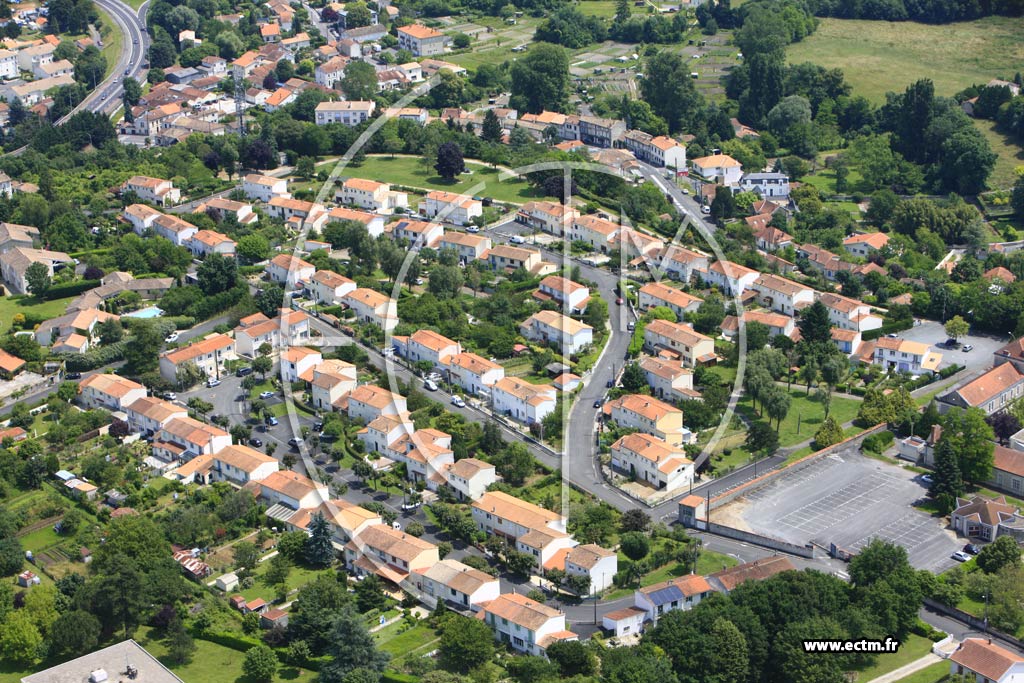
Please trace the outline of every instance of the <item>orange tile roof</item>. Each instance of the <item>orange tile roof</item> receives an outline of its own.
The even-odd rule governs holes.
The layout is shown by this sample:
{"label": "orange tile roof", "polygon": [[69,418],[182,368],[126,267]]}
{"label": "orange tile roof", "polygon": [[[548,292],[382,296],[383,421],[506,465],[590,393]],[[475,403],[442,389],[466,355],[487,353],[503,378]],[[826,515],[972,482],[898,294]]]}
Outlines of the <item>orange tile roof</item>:
{"label": "orange tile roof", "polygon": [[950,657],[951,661],[983,677],[987,680],[1000,681],[1013,665],[1024,662],[1024,658],[1018,654],[993,643],[990,639],[972,638],[967,638]]}
{"label": "orange tile roof", "polygon": [[235,343],[233,339],[227,335],[223,334],[214,334],[202,340],[176,350],[165,352],[163,357],[168,359],[172,364],[177,365],[183,362],[189,361],[197,357],[223,349],[233,348]]}
{"label": "orange tile roof", "polygon": [[1004,363],[988,371],[976,379],[954,391],[970,406],[978,407],[1006,391],[1024,378],[1016,369],[1012,363]]}
{"label": "orange tile roof", "polygon": [[505,619],[531,631],[536,631],[545,625],[549,620],[562,616],[561,612],[529,598],[525,596],[513,593],[500,595],[497,599],[481,604],[483,610],[497,617]]}
{"label": "orange tile roof", "polygon": [[97,391],[114,397],[119,398],[134,390],[144,389],[144,386],[128,379],[111,374],[97,374],[91,376],[80,382],[80,388],[92,388]]}
{"label": "orange tile roof", "polygon": [[23,360],[1,349],[0,350],[0,370],[10,373],[17,370],[27,363]]}
{"label": "orange tile roof", "polygon": [[419,40],[434,38],[445,35],[436,30],[421,24],[417,23],[407,26],[399,27],[397,32],[402,33]]}

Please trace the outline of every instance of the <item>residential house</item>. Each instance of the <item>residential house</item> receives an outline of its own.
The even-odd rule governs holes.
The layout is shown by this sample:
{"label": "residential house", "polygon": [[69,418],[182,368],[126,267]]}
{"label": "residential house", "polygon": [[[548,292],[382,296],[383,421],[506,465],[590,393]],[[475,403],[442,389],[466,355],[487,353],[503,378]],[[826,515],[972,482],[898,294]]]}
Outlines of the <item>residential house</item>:
{"label": "residential house", "polygon": [[248,174],[243,179],[242,190],[247,198],[267,203],[276,197],[290,199],[291,195],[288,191],[288,179],[256,174]]}
{"label": "residential house", "polygon": [[999,366],[1003,364],[1010,363],[1022,374],[1024,374],[1024,336],[1010,342],[993,353],[993,366]]}
{"label": "residential house", "polygon": [[1009,448],[996,444],[994,448],[992,473],[988,481],[993,487],[1019,497],[1024,490],[1024,452],[1016,449],[1020,443],[1016,436],[1011,438],[1011,444],[1015,447]]}
{"label": "residential house", "polygon": [[109,320],[118,321],[119,316],[92,308],[82,310],[74,310],[64,315],[44,321],[37,327],[34,335],[36,342],[42,346],[49,346],[66,340],[73,335],[77,335],[86,340],[86,349],[98,341],[100,324]]}
{"label": "residential house", "polygon": [[384,233],[384,217],[377,214],[356,210],[345,207],[335,207],[330,209],[328,216],[329,222],[352,221],[362,223],[371,237],[375,238]]}
{"label": "residential house", "polygon": [[301,345],[309,341],[310,335],[310,316],[301,310],[281,308],[273,319],[268,318],[261,312],[242,318],[234,331],[237,353],[250,358],[255,358],[263,344],[268,344],[273,352],[282,347]]}
{"label": "residential house", "polygon": [[296,472],[279,470],[260,480],[250,482],[245,488],[254,492],[260,500],[266,503],[269,507],[279,505],[295,510],[318,507],[330,498],[327,485],[322,483],[316,482],[305,476]]}
{"label": "residential house", "polygon": [[839,272],[851,272],[855,270],[856,266],[829,251],[815,245],[807,243],[798,247],[797,252],[798,257],[805,258],[811,268],[821,273],[827,280],[835,280]]}
{"label": "residential house", "polygon": [[343,183],[336,196],[337,201],[343,204],[356,206],[376,212],[390,212],[397,208],[408,206],[408,199],[405,193],[393,192],[388,184],[375,181],[356,178],[348,178]]}
{"label": "residential house", "polygon": [[174,186],[171,181],[162,179],[142,176],[132,176],[121,187],[121,193],[133,192],[140,200],[162,206],[167,206],[177,204],[181,198],[180,190]]}
{"label": "residential house", "polygon": [[437,244],[437,250],[450,249],[456,253],[462,264],[476,261],[482,258],[485,253],[492,248],[491,238],[485,235],[456,232],[445,232]]}
{"label": "residential house", "polygon": [[311,396],[313,404],[317,409],[331,411],[339,407],[345,397],[357,387],[357,372],[355,366],[344,361],[334,359],[330,359],[322,362],[314,368],[310,379],[311,387]]}
{"label": "residential house", "polygon": [[772,172],[743,173],[739,183],[739,190],[745,192],[752,192],[763,198],[788,200],[790,192],[790,185],[788,176],[782,173]]}
{"label": "residential house", "polygon": [[521,206],[516,215],[516,221],[538,230],[557,236],[561,236],[570,230],[571,225],[581,216],[576,209],[558,202],[546,201],[530,201]]}
{"label": "residential house", "polygon": [[331,101],[318,103],[315,110],[315,125],[324,125],[338,123],[349,126],[355,126],[368,120],[372,115],[376,106],[374,101]]}
{"label": "residential house", "polygon": [[636,481],[645,482],[657,490],[672,491],[686,486],[692,482],[694,477],[694,465],[680,446],[671,446],[662,439],[646,433],[636,432],[622,437],[611,445],[611,465]]}
{"label": "residential house", "polygon": [[335,89],[337,84],[343,79],[345,69],[350,61],[349,58],[342,56],[334,56],[316,67],[314,74],[316,83],[328,89]]}
{"label": "residential house", "polygon": [[398,324],[397,305],[395,301],[389,297],[374,290],[363,288],[357,288],[343,297],[342,303],[346,305],[355,311],[357,321],[372,324],[389,333]]}
{"label": "residential house", "polygon": [[18,78],[20,74],[19,72],[18,57],[17,53],[11,50],[4,49],[0,49],[0,79],[7,80],[12,80]]}
{"label": "residential house", "polygon": [[125,411],[128,418],[128,422],[132,429],[146,437],[160,432],[172,419],[188,417],[188,410],[184,407],[158,398],[142,396],[126,406]]}
{"label": "residential house", "polygon": [[233,257],[237,246],[236,242],[226,235],[212,230],[204,230],[197,231],[188,238],[185,246],[198,258],[205,258],[208,254],[216,253],[226,256]]}
{"label": "residential house", "polygon": [[288,289],[297,289],[300,282],[308,282],[316,272],[315,266],[299,258],[287,253],[281,253],[274,257],[268,264],[266,269],[271,281],[285,284]]}
{"label": "residential house", "polygon": [[693,389],[693,380],[694,374],[692,370],[684,367],[678,360],[674,362],[652,357],[644,357],[639,362],[640,368],[644,371],[646,380],[654,397],[665,400],[677,401],[700,398],[700,393]]}
{"label": "residential house", "polygon": [[563,310],[567,309],[571,314],[576,315],[582,314],[585,310],[590,298],[590,291],[588,287],[561,276],[555,275],[549,275],[540,281],[538,290],[533,293],[533,298],[542,303],[549,301],[555,301]]}
{"label": "residential house", "polygon": [[579,116],[579,140],[587,145],[603,148],[614,148],[622,141],[627,129],[625,122],[619,119],[594,117],[595,116]]}
{"label": "residential house", "polygon": [[201,203],[196,209],[196,213],[205,213],[212,216],[217,221],[223,221],[230,217],[241,225],[250,225],[258,222],[258,217],[253,211],[252,204],[236,201],[221,197],[215,197]]}
{"label": "residential house", "polygon": [[621,250],[626,259],[632,259],[638,257],[650,257],[657,253],[662,253],[666,247],[663,240],[643,232],[624,226],[612,240],[612,244]]}
{"label": "residential house", "polygon": [[853,255],[865,258],[882,249],[889,243],[889,237],[886,233],[874,232],[876,233],[856,234],[844,239],[843,243],[846,250]]}
{"label": "residential house", "polygon": [[359,506],[341,499],[332,499],[313,506],[294,509],[285,505],[276,504],[266,510],[267,517],[282,525],[287,531],[301,531],[309,533],[310,523],[315,515],[321,515],[327,523],[331,533],[331,541],[336,551],[343,553],[347,544],[354,538],[368,528],[383,523],[379,515]]}
{"label": "residential house", "polygon": [[578,640],[577,635],[566,629],[565,616],[562,612],[518,594],[503,594],[496,599],[480,605],[481,611],[478,616],[494,631],[496,640],[526,654],[542,656],[549,645],[555,642]]}
{"label": "residential house", "polygon": [[659,268],[671,279],[687,284],[695,274],[702,274],[708,270],[708,256],[700,252],[670,244],[662,254]]}
{"label": "residential house", "polygon": [[928,344],[904,339],[897,337],[881,337],[875,341],[873,362],[890,372],[905,372],[917,375],[928,373],[937,373],[939,364],[942,360],[942,355],[931,350]]}
{"label": "residential house", "polygon": [[718,260],[708,266],[707,270],[700,274],[707,284],[715,286],[726,295],[740,295],[746,289],[751,289],[754,283],[762,274],[757,271],[730,261]]}
{"label": "residential house", "polygon": [[382,415],[399,416],[407,413],[407,406],[405,397],[374,385],[362,385],[355,388],[347,397],[347,411],[350,419],[365,425]]}
{"label": "residential house", "polygon": [[613,578],[618,571],[617,562],[617,554],[613,551],[601,547],[595,544],[576,545],[564,555],[564,570],[568,576],[586,576],[590,578],[589,595],[596,595],[611,586]]}
{"label": "residential house", "polygon": [[532,315],[519,326],[519,333],[530,340],[546,344],[555,344],[562,353],[569,354],[575,354],[593,343],[593,328],[587,325],[555,311],[543,310]]}
{"label": "residential house", "polygon": [[197,227],[176,215],[164,214],[160,214],[153,219],[151,229],[155,234],[169,240],[177,246],[188,246],[190,240],[198,231]]}
{"label": "residential house", "polygon": [[683,426],[683,412],[674,406],[654,397],[637,394],[625,394],[604,404],[602,413],[623,428],[631,428],[666,441],[670,446],[680,446],[695,440],[695,435]]}
{"label": "residential house", "polygon": [[264,43],[279,43],[281,40],[281,25],[275,22],[263,24],[260,28],[260,35]]}
{"label": "residential house", "polygon": [[680,170],[686,168],[686,147],[678,141],[666,136],[654,136],[638,130],[628,130],[623,137],[624,146],[629,150],[640,160],[657,167],[667,167]]}
{"label": "residential house", "polygon": [[[6,222],[0,222],[0,253],[15,247],[33,248],[40,243],[40,232],[38,228]],[[5,175],[0,176],[0,182],[4,182],[9,187],[11,183],[10,178]],[[0,194],[12,196],[13,191],[0,190]]]}
{"label": "residential house", "polygon": [[564,558],[566,553],[578,544],[573,538],[562,530],[545,527],[539,527],[530,530],[515,540],[514,549],[518,552],[533,557],[535,562],[534,567],[538,573],[557,568],[564,569]]}
{"label": "residential house", "polygon": [[688,325],[661,320],[653,320],[644,327],[644,349],[663,358],[680,360],[688,367],[693,367],[697,364],[711,363],[715,361],[714,343],[712,339],[697,332]]}
{"label": "residential house", "polygon": [[645,311],[653,307],[665,307],[672,311],[678,320],[682,320],[685,314],[696,311],[703,300],[678,289],[659,282],[652,282],[642,286],[638,292],[638,307]]}
{"label": "residential house", "polygon": [[752,289],[757,292],[757,301],[762,306],[789,316],[794,316],[806,306],[813,304],[815,291],[811,288],[788,279],[766,273],[759,276],[752,284]]}
{"label": "residential house", "polygon": [[620,229],[620,225],[609,220],[594,216],[582,215],[574,219],[569,234],[569,239],[574,242],[584,242],[601,253],[606,253],[612,249],[613,242]]}
{"label": "residential house", "polygon": [[152,447],[153,455],[168,462],[188,461],[198,456],[214,454],[231,445],[232,439],[229,433],[215,426],[207,424],[186,416],[169,420],[158,433],[155,433]]}
{"label": "residential house", "polygon": [[422,596],[428,596],[437,602],[444,602],[458,609],[476,612],[480,609],[480,604],[497,599],[500,595],[500,581],[496,578],[453,559],[444,559],[429,567],[413,571],[411,579]]}
{"label": "residential house", "polygon": [[[765,325],[768,329],[769,338],[773,338],[780,335],[790,337],[796,329],[795,320],[791,317],[783,314],[760,310],[744,310],[742,318],[746,325],[755,322]],[[728,314],[723,320],[721,327],[723,336],[733,340],[739,332],[739,317]]]}
{"label": "residential house", "polygon": [[676,610],[690,610],[712,593],[713,588],[705,577],[692,574],[660,582],[634,591],[634,607],[644,612],[644,620],[656,624],[665,613]]}
{"label": "residential house", "polygon": [[44,78],[25,83],[0,85],[0,95],[6,96],[10,102],[18,98],[27,107],[31,107],[45,100],[48,92],[58,88],[75,85],[76,81],[70,74],[62,75]]}
{"label": "residential house", "polygon": [[160,356],[159,366],[161,376],[171,382],[176,382],[183,367],[187,364],[194,364],[202,374],[210,378],[219,378],[224,375],[226,362],[237,360],[236,341],[226,334],[212,334],[202,339],[177,349],[166,351]]}
{"label": "residential house", "polygon": [[350,279],[328,270],[317,270],[306,283],[306,287],[314,300],[328,306],[340,304],[345,295],[357,289],[356,283]]}
{"label": "residential house", "polygon": [[691,167],[703,177],[711,181],[727,187],[739,187],[743,174],[740,162],[728,155],[720,154],[713,155],[698,158],[691,160]]}
{"label": "residential house", "polygon": [[883,322],[881,317],[872,313],[869,305],[859,301],[831,293],[821,293],[818,297],[819,301],[825,305],[829,313],[830,320],[834,326],[843,329],[864,332],[880,328]]}
{"label": "residential house", "polygon": [[758,249],[771,253],[793,246],[794,238],[783,230],[768,224],[771,220],[770,214],[758,214],[744,219],[754,230],[754,236]]}
{"label": "residential house", "polygon": [[975,538],[990,542],[1004,534],[1009,534],[1019,542],[1024,538],[1024,518],[1017,507],[1007,502],[1006,497],[986,498],[980,495],[969,499],[957,498],[957,506],[950,514],[951,528],[969,538]]}
{"label": "residential house", "polygon": [[128,379],[115,375],[102,373],[89,376],[79,383],[79,400],[87,408],[100,408],[112,411],[121,411],[139,399],[146,397],[147,391],[144,386]]}
{"label": "residential house", "polygon": [[398,27],[397,31],[399,49],[407,49],[416,57],[424,57],[442,54],[451,40],[446,35],[436,30],[418,23]]}
{"label": "residential house", "polygon": [[979,683],[1019,683],[1024,680],[1024,657],[1013,651],[994,643],[991,638],[967,637],[950,657],[950,676],[958,675]]}
{"label": "residential house", "polygon": [[358,575],[373,573],[390,582],[396,584],[406,581],[413,572],[424,572],[440,562],[437,546],[425,540],[413,536],[383,523],[366,528],[352,539],[345,549],[345,558],[346,566]]}
{"label": "residential house", "polygon": [[796,567],[787,556],[777,555],[745,563],[716,572],[707,577],[708,581],[714,590],[727,594],[740,584],[751,580],[764,580],[786,571],[796,571]]}
{"label": "residential house", "polygon": [[322,354],[316,350],[301,346],[290,345],[281,353],[281,372],[283,381],[292,383],[300,381],[305,376],[312,377],[315,367],[323,362]]}
{"label": "residential house", "polygon": [[1024,375],[1018,372],[1014,364],[1005,363],[996,366],[975,379],[938,398],[938,407],[943,413],[954,407],[965,409],[969,407],[979,408],[989,415],[1003,409],[1024,393]]}
{"label": "residential house", "polygon": [[425,247],[434,248],[443,236],[445,230],[441,224],[416,220],[401,219],[385,226],[385,232],[389,232],[393,240],[405,240],[408,244],[409,248],[417,250]]}
{"label": "residential house", "polygon": [[404,358],[412,363],[429,362],[435,367],[442,367],[448,365],[452,357],[462,353],[461,344],[428,329],[420,329],[408,337],[393,337],[397,353]]}
{"label": "residential house", "polygon": [[635,607],[627,607],[622,609],[610,611],[602,616],[602,629],[617,638],[622,638],[628,636],[635,636],[642,632],[646,613],[643,609]]}
{"label": "residential house", "polygon": [[463,352],[448,358],[449,377],[451,382],[459,386],[470,395],[478,395],[489,392],[491,387],[505,377],[504,366],[471,352]]}
{"label": "residential house", "polygon": [[494,411],[506,415],[526,424],[538,423],[555,409],[556,390],[549,385],[535,385],[515,377],[503,377],[494,383],[491,389],[492,406]]}
{"label": "residential house", "polygon": [[506,245],[497,245],[484,254],[490,269],[507,273],[511,273],[521,269],[535,275],[543,275],[554,270],[553,264],[542,261],[540,252],[534,250]]}
{"label": "residential house", "polygon": [[433,190],[426,194],[423,201],[419,205],[419,213],[428,218],[438,218],[443,221],[457,225],[466,225],[472,223],[475,218],[482,216],[483,210],[482,201],[469,196],[440,190]]}
{"label": "residential house", "polygon": [[302,228],[304,223],[313,229],[320,229],[327,221],[327,212],[323,205],[312,202],[281,197],[274,197],[267,203],[267,212],[272,216],[284,220],[288,228],[296,232]]}
{"label": "residential house", "polygon": [[455,462],[446,470],[445,474],[448,486],[455,492],[457,498],[462,501],[473,501],[477,500],[486,493],[488,487],[497,481],[496,469],[494,465],[475,458],[464,458]]}
{"label": "residential house", "polygon": [[25,275],[29,267],[36,263],[42,263],[47,269],[48,275],[52,278],[56,270],[69,266],[73,266],[74,260],[67,253],[22,247],[14,247],[0,254],[0,271],[11,293],[18,294],[24,294],[30,292]]}

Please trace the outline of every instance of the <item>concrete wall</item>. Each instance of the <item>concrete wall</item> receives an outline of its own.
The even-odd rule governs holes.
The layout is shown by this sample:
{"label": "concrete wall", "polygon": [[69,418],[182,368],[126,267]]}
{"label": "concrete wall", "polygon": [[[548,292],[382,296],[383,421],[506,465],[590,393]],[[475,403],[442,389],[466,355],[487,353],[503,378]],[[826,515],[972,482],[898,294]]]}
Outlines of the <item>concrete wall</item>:
{"label": "concrete wall", "polygon": [[[801,546],[769,537],[711,522],[707,529],[709,533],[730,538],[755,545],[806,558],[814,558],[813,545]],[[699,527],[704,528],[704,524],[700,522]]]}

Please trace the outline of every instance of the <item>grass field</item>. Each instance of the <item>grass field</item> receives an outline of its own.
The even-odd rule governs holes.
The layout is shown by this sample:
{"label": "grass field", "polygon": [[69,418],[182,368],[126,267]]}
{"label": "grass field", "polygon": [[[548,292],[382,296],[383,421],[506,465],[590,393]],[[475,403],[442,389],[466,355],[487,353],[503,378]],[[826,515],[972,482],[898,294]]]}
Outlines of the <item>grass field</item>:
{"label": "grass field", "polygon": [[[270,560],[259,563],[254,574],[255,584],[250,588],[239,591],[247,600],[262,598],[268,602],[272,602],[276,592],[274,586],[268,585],[261,579],[269,566]],[[290,590],[295,590],[312,581],[317,577],[319,570],[296,566],[293,566],[286,582]]]}
{"label": "grass field", "polygon": [[1024,166],[1024,149],[1011,137],[997,130],[994,121],[974,119],[974,124],[982,133],[988,141],[992,149],[998,156],[995,167],[988,181],[989,186],[995,188],[1009,188],[1014,184],[1016,177],[1014,169],[1019,166]]}
{"label": "grass field", "polygon": [[467,161],[467,167],[473,174],[465,175],[452,182],[446,181],[430,169],[420,165],[418,157],[402,156],[391,157],[371,156],[358,166],[354,165],[345,170],[346,175],[388,183],[432,190],[436,189],[490,197],[502,202],[523,203],[539,196],[526,182],[516,179],[500,182],[497,171],[483,164]]}
{"label": "grass field", "polygon": [[[107,61],[106,76],[110,76],[115,67],[121,52],[124,39],[124,35],[112,18],[109,14],[101,9],[96,8],[102,20],[103,25],[100,31],[102,37],[103,43],[102,53]],[[141,4],[142,0],[137,0],[138,4],[133,6],[137,7]]]}
{"label": "grass field", "polygon": [[941,661],[930,665],[906,677],[900,679],[895,683],[939,683],[947,679],[950,671],[950,664],[946,661]]}
{"label": "grass field", "polygon": [[[790,409],[779,430],[780,446],[787,447],[813,438],[824,419],[824,407],[813,396],[809,397],[804,387],[793,386],[790,392],[791,398]],[[860,401],[833,396],[830,415],[842,425],[855,419],[860,406]],[[738,410],[742,411],[751,418],[757,419],[751,405],[751,397],[745,395],[738,403]]]}
{"label": "grass field", "polygon": [[906,665],[924,656],[930,651],[933,644],[931,640],[911,633],[896,653],[879,655],[874,665],[859,672],[856,681],[871,681],[883,675]]}
{"label": "grass field", "polygon": [[916,79],[927,78],[934,80],[937,95],[950,96],[973,83],[985,83],[993,78],[1008,77],[1024,69],[1024,18],[989,17],[978,21],[941,25],[928,25],[909,22],[894,23],[860,20],[823,19],[817,31],[804,41],[788,46],[787,57],[791,63],[807,61],[830,68],[841,68],[856,94],[864,95],[877,104],[883,103],[886,91],[901,91]]}
{"label": "grass field", "polygon": [[32,314],[46,318],[56,317],[64,313],[72,297],[41,302],[34,297],[19,295],[12,296],[0,297],[0,335],[10,329],[12,320],[17,313]]}

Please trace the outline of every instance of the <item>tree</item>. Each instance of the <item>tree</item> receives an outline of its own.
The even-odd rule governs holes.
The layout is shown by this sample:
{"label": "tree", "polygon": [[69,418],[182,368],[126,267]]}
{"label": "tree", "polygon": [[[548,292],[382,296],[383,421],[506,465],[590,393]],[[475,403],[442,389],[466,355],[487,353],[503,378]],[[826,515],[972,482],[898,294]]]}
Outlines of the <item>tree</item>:
{"label": "tree", "polygon": [[232,548],[232,556],[235,566],[242,571],[250,571],[255,567],[259,560],[260,552],[256,545],[249,541],[238,541]]}
{"label": "tree", "polygon": [[977,557],[976,562],[979,568],[987,574],[995,574],[1000,572],[1006,567],[1021,567],[1021,551],[1015,539],[1009,535],[1001,535],[993,542],[983,547]]}
{"label": "tree", "polygon": [[462,673],[467,673],[478,665],[491,660],[494,652],[494,635],[490,627],[482,621],[457,615],[451,617],[442,628],[438,653],[441,666],[447,670]]}
{"label": "tree", "polygon": [[584,644],[578,641],[558,641],[551,644],[545,653],[550,660],[558,665],[561,676],[566,679],[576,676],[591,676],[595,670],[595,658]]}
{"label": "tree", "polygon": [[703,100],[690,76],[692,70],[679,54],[667,51],[658,51],[644,62],[644,77],[640,84],[640,89],[643,100],[649,104],[654,113],[666,121],[670,134],[688,129],[695,121]]}
{"label": "tree", "polygon": [[1013,187],[1011,199],[1011,204],[1015,214],[1019,217],[1024,217],[1024,175],[1020,175],[1016,180]]}
{"label": "tree", "polygon": [[970,326],[961,316],[957,315],[946,322],[944,326],[945,331],[948,336],[956,340],[969,334]]}
{"label": "tree", "polygon": [[722,186],[716,186],[716,191],[710,207],[710,215],[719,225],[723,225],[726,219],[731,218],[736,215],[737,209],[736,202],[731,190]]}
{"label": "tree", "polygon": [[237,284],[237,261],[233,258],[226,258],[222,254],[215,252],[206,256],[204,260],[197,269],[197,277],[198,285],[205,295],[210,296],[230,290]]}
{"label": "tree", "polygon": [[305,552],[305,557],[310,564],[320,567],[329,567],[333,562],[335,553],[331,539],[331,532],[330,527],[323,515],[319,513],[314,513],[311,518],[309,524],[309,538],[306,543]]}
{"label": "tree", "polygon": [[943,421],[943,431],[939,442],[948,441],[951,449],[958,454],[958,462],[961,473],[965,480],[977,483],[984,482],[990,477],[993,463],[994,443],[994,434],[991,427],[986,423],[984,410],[976,408],[948,412]]}
{"label": "tree", "polygon": [[954,508],[957,498],[964,493],[964,484],[959,465],[959,458],[954,449],[953,441],[948,439],[944,441],[940,438],[940,442],[936,445],[934,457],[935,467],[929,489],[929,495],[938,503],[941,514],[946,514]]}
{"label": "tree", "polygon": [[379,672],[383,671],[389,660],[389,654],[377,650],[374,639],[368,630],[362,617],[350,603],[346,603],[338,611],[328,636],[330,660],[321,666],[319,680],[323,683],[343,683],[347,675],[357,669],[366,669]]}
{"label": "tree", "polygon": [[843,429],[833,417],[827,417],[823,422],[820,428],[815,434],[815,448],[822,449],[840,442],[844,439]]}
{"label": "tree", "polygon": [[645,512],[637,508],[632,508],[622,513],[620,520],[620,530],[623,532],[646,532],[650,529],[651,523],[651,517]]}
{"label": "tree", "polygon": [[719,616],[714,622],[709,637],[709,667],[706,673],[706,681],[717,683],[741,683],[747,679],[749,664],[747,641],[743,634],[733,622]]}
{"label": "tree", "polygon": [[185,627],[181,620],[176,618],[168,625],[166,638],[168,650],[168,654],[172,661],[179,665],[188,663],[196,651],[197,647],[194,639]]}
{"label": "tree", "polygon": [[83,50],[74,61],[74,76],[75,80],[94,89],[103,79],[107,66],[107,60],[96,46],[90,45]]}
{"label": "tree", "polygon": [[485,141],[493,143],[500,143],[504,135],[500,122],[492,109],[488,109],[484,117],[481,130],[481,138]]}
{"label": "tree", "polygon": [[621,384],[623,388],[632,393],[638,393],[648,388],[648,384],[645,373],[638,363],[634,362],[626,365],[621,376]]}
{"label": "tree", "polygon": [[262,355],[264,356],[258,356],[252,360],[252,366],[253,370],[261,375],[261,378],[265,379],[267,374],[273,369],[273,360],[268,356]]}
{"label": "tree", "polygon": [[261,235],[253,233],[239,238],[236,249],[237,255],[249,263],[256,263],[269,257],[271,252],[271,248],[267,239]]}
{"label": "tree", "polygon": [[286,583],[292,568],[292,562],[288,557],[280,552],[269,560],[267,569],[262,577],[265,584],[271,586]]}
{"label": "tree", "polygon": [[510,106],[522,112],[539,113],[544,110],[555,111],[568,111],[570,90],[569,69],[569,59],[567,51],[562,47],[546,43],[536,43],[525,56],[513,63],[511,70],[511,91]]}
{"label": "tree", "polygon": [[121,341],[124,335],[124,330],[120,322],[116,319],[110,318],[102,322],[98,327],[100,342],[103,345],[109,345]]}
{"label": "tree", "polygon": [[909,564],[906,548],[875,538],[850,561],[849,574],[855,587],[862,589],[882,583],[887,584],[892,590],[888,601],[895,610],[895,629],[891,634],[901,640],[909,633],[918,619],[917,615],[922,603],[922,595],[916,571]]}
{"label": "tree", "polygon": [[608,318],[608,304],[603,299],[597,298],[592,298],[589,302],[586,310],[583,316],[583,322],[595,329],[599,331],[605,329]]}
{"label": "tree", "polygon": [[620,548],[627,557],[637,563],[650,553],[650,540],[646,535],[640,532],[628,532],[621,535],[620,540]]}
{"label": "tree", "polygon": [[802,341],[810,343],[814,342],[831,343],[831,323],[828,310],[823,303],[817,301],[802,311],[798,325],[801,332]]}
{"label": "tree", "polygon": [[54,621],[49,630],[47,651],[51,654],[63,656],[77,656],[92,651],[96,647],[101,628],[98,618],[81,609],[63,613]]}
{"label": "tree", "polygon": [[748,430],[746,439],[744,443],[744,448],[754,454],[759,454],[763,456],[769,455],[775,451],[778,447],[779,439],[778,433],[767,424],[763,422],[758,421],[752,423]]}
{"label": "tree", "polygon": [[129,372],[137,376],[156,370],[159,363],[159,353],[163,343],[162,335],[155,322],[151,320],[140,320],[134,322],[131,328],[131,338],[126,342],[124,355],[126,368]]}
{"label": "tree", "polygon": [[243,663],[243,672],[248,678],[262,683],[266,683],[272,680],[276,674],[279,664],[277,656],[271,648],[264,644],[260,644],[248,650],[245,655]]}
{"label": "tree", "polygon": [[359,612],[364,614],[374,609],[383,610],[387,605],[387,597],[384,593],[380,579],[375,575],[370,574],[355,585],[355,594],[356,606]]}
{"label": "tree", "polygon": [[0,654],[6,660],[23,665],[30,665],[38,658],[43,642],[43,637],[25,610],[15,610],[7,616],[6,620],[0,627]]}
{"label": "tree", "polygon": [[345,67],[344,75],[340,82],[340,88],[348,100],[370,100],[377,93],[377,79],[375,69],[369,62],[359,61],[353,61]]}
{"label": "tree", "polygon": [[499,454],[493,460],[497,471],[505,481],[514,486],[520,486],[535,471],[535,463],[533,457],[522,443],[516,442],[508,446]]}
{"label": "tree", "polygon": [[1010,437],[1021,429],[1021,424],[1018,418],[1004,409],[989,416],[986,421],[993,430],[994,434],[998,439],[1000,444],[1006,445]]}
{"label": "tree", "polygon": [[52,281],[48,267],[44,264],[40,262],[34,262],[27,267],[25,271],[25,281],[28,291],[34,296],[41,299],[51,287]]}
{"label": "tree", "polygon": [[438,147],[436,162],[434,166],[435,169],[441,177],[447,180],[454,180],[457,176],[465,171],[465,164],[462,151],[458,144],[453,142],[445,142]]}

